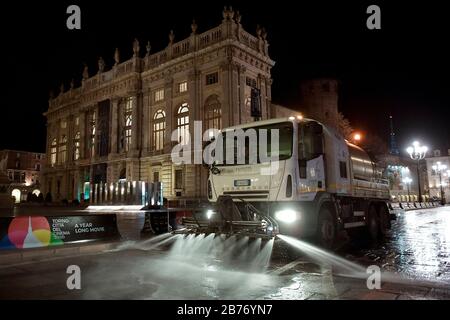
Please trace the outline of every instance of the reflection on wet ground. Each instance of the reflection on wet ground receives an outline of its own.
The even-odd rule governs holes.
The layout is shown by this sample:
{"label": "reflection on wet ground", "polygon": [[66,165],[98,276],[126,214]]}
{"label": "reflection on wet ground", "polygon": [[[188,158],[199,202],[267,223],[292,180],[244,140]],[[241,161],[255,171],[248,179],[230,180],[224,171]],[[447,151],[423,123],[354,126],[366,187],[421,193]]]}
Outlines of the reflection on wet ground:
{"label": "reflection on wet ground", "polygon": [[346,258],[355,261],[365,265],[375,264],[381,267],[385,271],[398,273],[410,279],[435,281],[450,284],[450,206],[434,209],[408,211],[400,214],[393,226],[385,242],[371,249],[363,249],[352,246],[348,246],[340,253]]}
{"label": "reflection on wet ground", "polygon": [[[402,212],[393,226],[386,242],[374,248],[363,248],[348,244],[335,253],[327,253],[304,242],[296,243],[305,251],[292,261],[278,251],[277,245],[243,239],[197,236],[186,237],[163,235],[144,241],[128,241],[115,251],[87,256],[80,256],[0,268],[0,298],[87,299],[450,299],[450,207]],[[368,290],[366,283],[365,266],[376,264],[386,273],[385,279],[400,277],[403,281],[383,281],[381,290]],[[82,271],[82,291],[68,291],[66,285],[66,267],[71,264],[79,265]],[[275,249],[270,256],[272,245]]]}

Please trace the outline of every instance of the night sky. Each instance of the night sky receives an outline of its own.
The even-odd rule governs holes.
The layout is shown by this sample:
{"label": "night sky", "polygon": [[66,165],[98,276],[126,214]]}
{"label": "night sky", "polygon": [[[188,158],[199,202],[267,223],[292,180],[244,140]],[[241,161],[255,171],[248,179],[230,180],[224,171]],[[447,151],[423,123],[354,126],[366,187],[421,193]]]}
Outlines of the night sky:
{"label": "night sky", "polygon": [[[105,59],[108,69],[112,66],[115,47],[120,47],[122,62],[132,56],[132,41],[136,37],[140,40],[142,56],[145,52],[145,43],[150,39],[153,53],[167,46],[169,30],[174,29],[176,42],[190,35],[192,18],[196,19],[200,33],[221,23],[223,5],[232,5],[241,12],[243,27],[254,35],[257,23],[266,28],[270,45],[269,52],[276,65],[271,72],[274,80],[272,89],[273,101],[294,108],[299,104],[299,85],[303,79],[325,76],[337,77],[341,83],[340,110],[351,122],[352,126],[368,135],[377,135],[386,140],[389,136],[389,114],[394,116],[399,148],[403,150],[415,138],[433,148],[450,148],[450,94],[450,61],[448,12],[445,7],[427,2],[415,3],[398,1],[394,4],[381,2],[317,1],[206,1],[78,1],[16,1],[12,4],[2,4],[2,38],[3,78],[6,83],[6,99],[2,99],[3,119],[1,130],[0,148],[18,149],[44,152],[46,128],[43,114],[48,106],[48,95],[50,88],[58,93],[61,82],[68,88],[72,77],[79,86],[84,62],[88,63],[91,75],[97,71],[97,60],[100,55]],[[71,4],[81,5],[82,30],[70,30],[66,29],[66,7]],[[382,30],[367,30],[366,25],[366,7],[371,4],[378,4],[381,8]]]}

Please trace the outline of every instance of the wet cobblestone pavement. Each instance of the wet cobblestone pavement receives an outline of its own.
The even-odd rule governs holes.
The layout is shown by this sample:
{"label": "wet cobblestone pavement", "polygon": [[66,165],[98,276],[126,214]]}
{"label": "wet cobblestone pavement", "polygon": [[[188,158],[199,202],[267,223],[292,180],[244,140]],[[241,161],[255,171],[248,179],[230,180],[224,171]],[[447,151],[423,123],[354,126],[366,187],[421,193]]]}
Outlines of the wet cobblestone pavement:
{"label": "wet cobblestone pavement", "polygon": [[399,214],[385,242],[374,248],[368,249],[346,248],[342,255],[348,259],[353,260],[365,265],[374,264],[380,266],[382,270],[397,273],[409,279],[418,280],[434,281],[442,283],[447,283],[450,287],[450,206],[433,209],[416,210],[404,212]]}
{"label": "wet cobblestone pavement", "polygon": [[[450,207],[401,212],[387,239],[384,243],[372,248],[361,248],[347,243],[336,254],[363,267],[376,264],[383,272],[381,289],[371,290],[367,288],[365,274],[344,275],[326,260],[318,261],[304,255],[293,261],[273,252],[269,268],[251,270],[234,260],[227,264],[225,257],[212,258],[199,255],[188,259],[174,255],[174,251],[142,244],[129,246],[126,242],[121,250],[98,254],[59,258],[0,267],[0,299],[188,299],[380,299],[387,300],[400,299],[450,299]],[[66,267],[72,264],[80,266],[82,273],[82,290],[69,291],[66,286]],[[197,252],[201,242],[193,242],[193,248],[179,248],[180,253]],[[126,224],[132,224],[132,220],[127,220]]]}

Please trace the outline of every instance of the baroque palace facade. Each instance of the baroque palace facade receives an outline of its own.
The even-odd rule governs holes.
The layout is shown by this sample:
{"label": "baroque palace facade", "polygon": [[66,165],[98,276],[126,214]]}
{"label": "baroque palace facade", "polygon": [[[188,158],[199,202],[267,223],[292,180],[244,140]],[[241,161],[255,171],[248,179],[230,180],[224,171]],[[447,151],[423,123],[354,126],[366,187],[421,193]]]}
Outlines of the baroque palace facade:
{"label": "baroque palace facade", "polygon": [[97,73],[91,77],[85,65],[81,87],[75,88],[73,82],[66,92],[62,84],[59,96],[50,98],[48,111],[44,114],[47,118],[47,165],[44,175],[43,192],[51,192],[53,200],[89,198],[89,187],[96,183],[115,183],[119,181],[133,181],[162,182],[164,196],[169,199],[180,198],[206,198],[206,183],[208,172],[202,165],[189,164],[175,165],[171,160],[171,149],[179,142],[171,140],[172,131],[177,130],[179,136],[193,131],[194,121],[203,121],[203,131],[209,128],[221,128],[253,121],[250,105],[253,88],[259,93],[261,119],[271,118],[271,69],[274,65],[268,54],[268,44],[265,30],[258,27],[256,37],[242,29],[240,14],[226,7],[223,12],[223,21],[219,26],[199,34],[195,22],[191,24],[192,33],[188,38],[174,43],[174,33],[170,32],[168,46],[160,52],[152,53],[148,42],[145,56],[141,58],[139,42],[135,40],[133,44],[133,57],[121,63],[118,48],[114,55],[115,65],[106,72],[103,58],[99,59]]}

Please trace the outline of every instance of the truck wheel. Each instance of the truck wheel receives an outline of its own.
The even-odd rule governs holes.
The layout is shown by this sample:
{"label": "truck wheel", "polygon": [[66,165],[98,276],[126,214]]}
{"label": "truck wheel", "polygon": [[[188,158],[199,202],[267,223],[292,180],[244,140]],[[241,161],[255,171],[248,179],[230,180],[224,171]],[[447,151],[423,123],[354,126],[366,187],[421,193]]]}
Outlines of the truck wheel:
{"label": "truck wheel", "polygon": [[321,208],[318,222],[316,238],[318,243],[323,247],[327,248],[331,248],[334,246],[337,234],[337,229],[336,222],[329,208]]}
{"label": "truck wheel", "polygon": [[380,232],[380,233],[384,238],[391,227],[390,214],[385,205],[381,205],[379,209]]}
{"label": "truck wheel", "polygon": [[366,230],[369,240],[375,243],[378,242],[379,238],[380,226],[380,220],[376,210],[376,207],[372,205],[369,210],[368,215]]}

